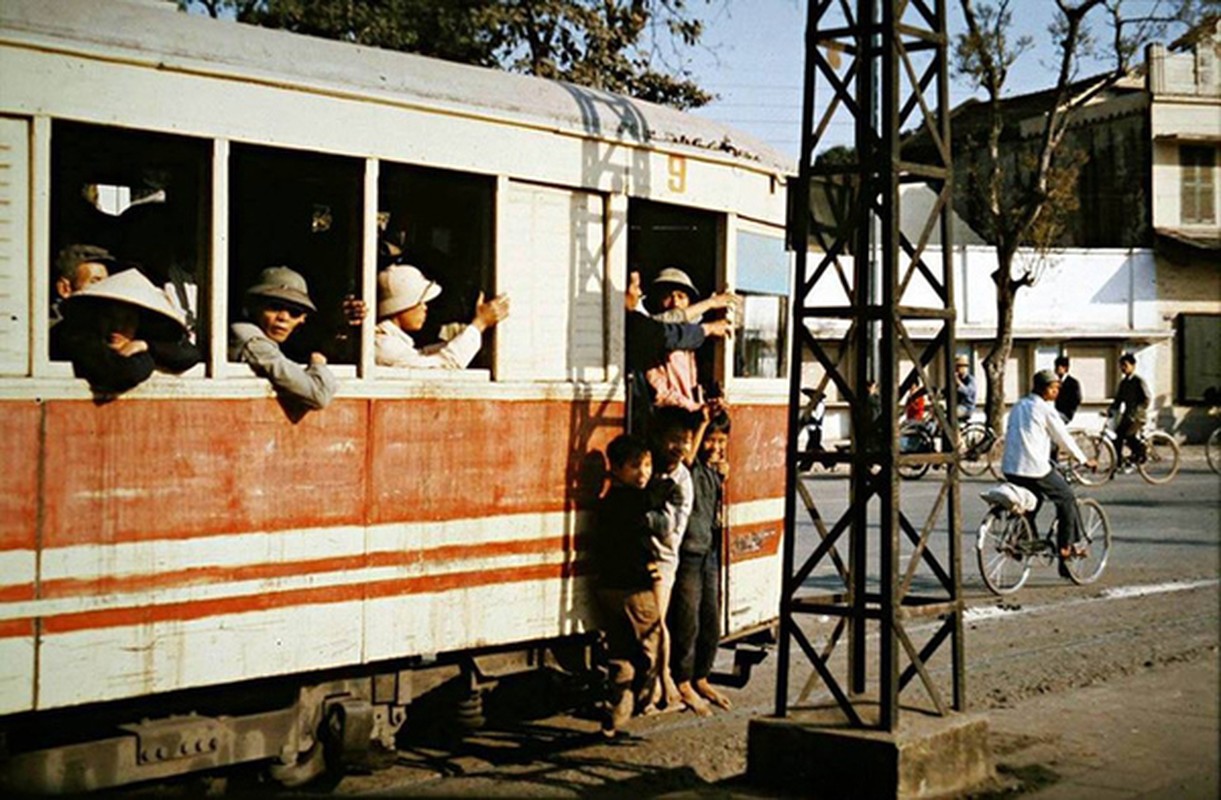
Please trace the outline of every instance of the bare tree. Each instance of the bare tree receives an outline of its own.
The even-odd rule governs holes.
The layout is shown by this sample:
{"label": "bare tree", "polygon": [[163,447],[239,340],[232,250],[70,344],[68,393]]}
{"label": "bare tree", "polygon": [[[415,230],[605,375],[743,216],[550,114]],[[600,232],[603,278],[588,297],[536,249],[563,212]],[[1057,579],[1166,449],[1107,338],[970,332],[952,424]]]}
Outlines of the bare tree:
{"label": "bare tree", "polygon": [[[1078,111],[1129,73],[1131,59],[1147,41],[1163,33],[1167,24],[1183,22],[1199,13],[1199,4],[1190,0],[1143,5],[1147,13],[1137,14],[1124,7],[1125,0],[1055,0],[1056,16],[1049,29],[1056,43],[1058,60],[1054,86],[1040,95],[1041,107],[1025,109],[1024,119],[1041,119],[1039,134],[1013,153],[1004,140],[1007,126],[1019,122],[1008,116],[1003,96],[1010,69],[1034,44],[1029,37],[1012,37],[1012,0],[959,0],[966,29],[956,42],[956,67],[985,97],[985,123],[981,132],[979,168],[967,188],[979,213],[975,220],[981,234],[997,251],[997,268],[991,276],[996,288],[997,334],[984,360],[987,391],[986,410],[988,423],[998,431],[1004,409],[1004,370],[1012,349],[1014,308],[1019,291],[1036,283],[1046,258],[1017,263],[1018,248],[1029,247],[1045,257],[1058,243],[1071,214],[1077,210],[1076,182],[1085,157],[1066,144],[1066,135]],[[1104,56],[1109,68],[1083,81],[1077,77],[1083,58]],[[1109,34],[1104,41],[1095,37],[1093,31],[1101,26]]]}

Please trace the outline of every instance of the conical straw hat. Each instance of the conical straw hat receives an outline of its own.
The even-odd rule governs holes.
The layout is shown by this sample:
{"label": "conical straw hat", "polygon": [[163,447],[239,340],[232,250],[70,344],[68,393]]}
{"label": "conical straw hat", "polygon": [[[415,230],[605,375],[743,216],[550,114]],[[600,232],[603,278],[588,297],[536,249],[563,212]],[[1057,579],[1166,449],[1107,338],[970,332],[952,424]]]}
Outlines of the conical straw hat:
{"label": "conical straw hat", "polygon": [[173,305],[164,291],[156,286],[137,269],[131,268],[117,273],[84,288],[65,299],[65,314],[71,314],[76,307],[100,300],[111,300],[131,304],[156,316],[142,315],[144,319],[161,323],[172,321],[176,326],[178,335],[186,330],[186,323],[180,311]]}

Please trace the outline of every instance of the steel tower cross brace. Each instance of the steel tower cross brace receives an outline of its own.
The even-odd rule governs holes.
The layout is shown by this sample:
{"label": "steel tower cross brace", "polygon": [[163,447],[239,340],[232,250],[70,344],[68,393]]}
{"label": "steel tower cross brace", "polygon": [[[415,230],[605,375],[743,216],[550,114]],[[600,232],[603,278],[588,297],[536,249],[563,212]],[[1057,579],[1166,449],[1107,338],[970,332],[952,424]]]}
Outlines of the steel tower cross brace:
{"label": "steel tower cross brace", "polygon": [[[903,454],[897,414],[901,376],[943,391],[945,405],[930,404],[945,442],[958,442],[953,373],[955,306],[950,242],[951,174],[946,0],[808,0],[801,162],[791,201],[790,240],[796,252],[783,566],[776,716],[803,706],[821,685],[854,727],[896,730],[901,703],[943,715],[964,709],[959,484],[953,452]],[[799,405],[804,383],[820,393],[835,392],[851,409],[851,447],[822,458],[850,470],[846,499],[829,497],[840,481],[807,480],[798,474]],[[930,464],[929,478],[940,482],[934,500],[902,497],[899,469]],[[901,188],[925,186],[928,209],[901,219]],[[814,153],[835,125],[852,125],[855,146]],[[902,136],[919,128],[932,144],[922,162],[905,158]],[[794,678],[804,681],[800,693],[789,691]],[[866,386],[872,377],[878,383],[872,400]],[[806,658],[795,664],[795,650]]]}

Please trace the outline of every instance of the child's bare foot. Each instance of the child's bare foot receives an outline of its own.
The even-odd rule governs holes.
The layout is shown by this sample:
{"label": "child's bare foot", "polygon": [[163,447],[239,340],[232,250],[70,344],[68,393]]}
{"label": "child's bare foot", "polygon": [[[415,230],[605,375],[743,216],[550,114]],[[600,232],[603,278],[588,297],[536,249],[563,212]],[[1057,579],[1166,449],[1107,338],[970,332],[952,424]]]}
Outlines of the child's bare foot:
{"label": "child's bare foot", "polygon": [[679,688],[667,672],[663,678],[663,703],[666,709],[677,709],[685,700]]}
{"label": "child's bare foot", "polygon": [[711,716],[712,712],[706,701],[700,696],[692,686],[690,682],[684,682],[678,685],[678,691],[682,699],[683,703],[699,716]]}
{"label": "child's bare foot", "polygon": [[695,689],[698,694],[711,703],[722,709],[727,710],[731,709],[732,705],[729,699],[709,684],[706,678],[701,678],[694,683]]}

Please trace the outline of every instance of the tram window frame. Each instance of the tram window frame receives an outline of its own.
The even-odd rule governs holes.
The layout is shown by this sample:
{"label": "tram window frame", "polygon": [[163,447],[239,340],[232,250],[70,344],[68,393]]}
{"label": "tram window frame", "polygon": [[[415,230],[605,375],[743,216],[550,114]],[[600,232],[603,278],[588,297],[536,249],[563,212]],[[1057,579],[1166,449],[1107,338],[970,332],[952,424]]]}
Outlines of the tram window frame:
{"label": "tram window frame", "polygon": [[[339,378],[356,378],[361,359],[362,336],[359,328],[346,326],[342,310],[345,297],[364,299],[372,314],[372,304],[363,294],[365,159],[335,154],[283,148],[245,142],[231,142],[228,155],[228,269],[227,324],[245,319],[245,293],[265,267],[287,266],[306,278],[310,297],[317,308],[284,348],[286,355],[301,363],[307,363],[311,352],[335,348],[336,334],[346,334],[348,350],[343,353],[327,352],[329,370]],[[224,374],[235,377],[246,374],[229,361]],[[269,216],[276,197],[290,199]],[[271,231],[254,227],[258,218],[275,228]],[[314,235],[335,235],[328,243]],[[251,208],[263,215],[251,215]]]}
{"label": "tram window frame", "polygon": [[[786,239],[782,230],[740,222],[736,230],[734,272],[735,292],[743,299],[734,338],[732,374],[735,381],[746,381],[748,385],[768,383],[779,385],[787,380],[790,367],[790,307],[792,292],[793,254],[786,249]],[[763,301],[769,299],[779,307],[763,315],[776,320],[776,334],[768,338],[776,352],[775,374],[755,374],[757,369],[747,370],[748,320],[752,315],[752,310],[761,306]],[[764,253],[763,248],[774,248],[775,252]]]}
{"label": "tram window frame", "polygon": [[[187,310],[196,346],[207,353],[211,333],[209,296],[212,284],[212,195],[213,143],[211,139],[140,129],[55,119],[51,121],[50,146],[49,241],[46,281],[50,304],[46,312],[50,323],[57,298],[55,258],[63,248],[74,243],[102,246],[117,258],[116,270],[137,266],[156,286],[174,286],[174,299]],[[71,376],[69,361],[51,359],[43,336],[40,357],[48,376]],[[121,208],[103,209],[101,199],[90,199],[89,189],[108,188],[117,198],[127,188],[128,202]],[[201,363],[178,375],[154,374],[153,381],[204,378],[208,364]],[[130,202],[133,189],[145,191],[137,201]]]}
{"label": "tram window frame", "polygon": [[[495,241],[496,236],[497,180],[495,176],[382,160],[378,164],[377,211],[378,271],[395,262],[414,266],[443,288],[441,294],[428,303],[429,311],[423,330],[412,337],[419,347],[441,342],[441,333],[455,334],[473,318],[479,291],[488,299],[496,294]],[[491,329],[483,333],[481,347],[467,368],[455,370],[374,365],[375,376],[393,378],[490,381],[495,360],[496,337]],[[373,324],[377,325],[377,297],[368,304]]]}

